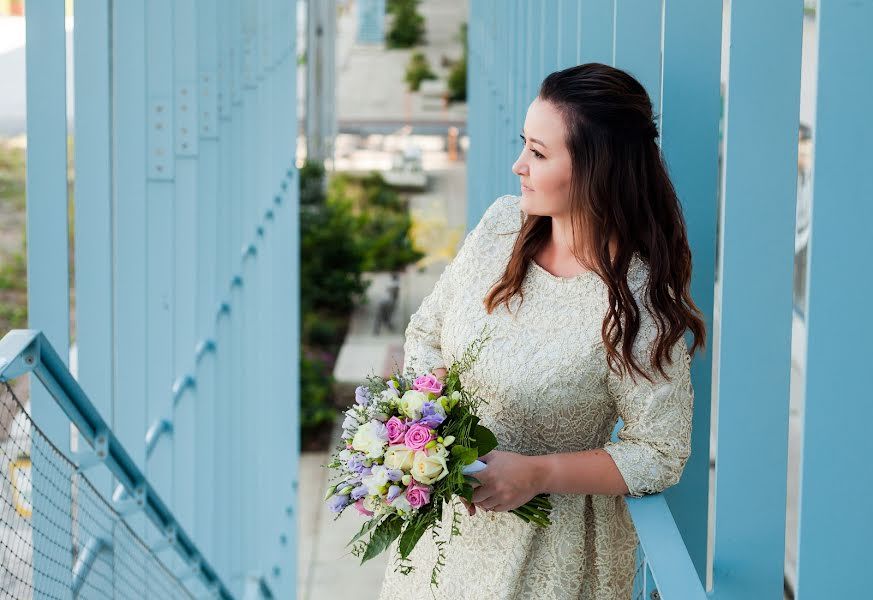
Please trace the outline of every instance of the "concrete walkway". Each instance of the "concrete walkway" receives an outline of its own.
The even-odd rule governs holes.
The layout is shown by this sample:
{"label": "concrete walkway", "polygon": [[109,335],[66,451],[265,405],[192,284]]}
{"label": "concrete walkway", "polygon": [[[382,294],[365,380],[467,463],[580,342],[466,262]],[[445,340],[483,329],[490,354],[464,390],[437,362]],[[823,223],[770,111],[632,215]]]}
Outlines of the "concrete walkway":
{"label": "concrete walkway", "polygon": [[[355,585],[355,600],[369,600],[377,597],[388,558],[386,554],[361,566],[358,559],[350,554],[346,545],[364,521],[354,510],[347,510],[338,519],[328,510],[322,499],[328,484],[328,452],[318,453],[306,453],[301,456],[299,491],[300,503],[300,538],[298,572],[298,597],[302,600],[333,599],[348,593],[350,583]],[[399,370],[403,362],[403,335],[410,316],[430,292],[446,265],[449,252],[443,247],[433,246],[434,250],[422,271],[410,267],[401,278],[398,310],[394,320],[395,332],[384,330],[378,335],[373,334],[376,304],[385,291],[390,277],[386,274],[368,274],[372,283],[368,291],[370,302],[353,313],[349,332],[338,357],[334,372],[337,382],[350,388],[363,382],[367,374],[389,375],[395,368]],[[465,186],[466,170],[464,164],[446,164],[442,170],[428,172],[430,183],[428,191],[412,197],[410,208],[415,222],[426,223],[444,234],[439,236],[456,242],[462,239],[465,226],[466,202]],[[332,438],[338,440],[340,432],[338,428]]]}

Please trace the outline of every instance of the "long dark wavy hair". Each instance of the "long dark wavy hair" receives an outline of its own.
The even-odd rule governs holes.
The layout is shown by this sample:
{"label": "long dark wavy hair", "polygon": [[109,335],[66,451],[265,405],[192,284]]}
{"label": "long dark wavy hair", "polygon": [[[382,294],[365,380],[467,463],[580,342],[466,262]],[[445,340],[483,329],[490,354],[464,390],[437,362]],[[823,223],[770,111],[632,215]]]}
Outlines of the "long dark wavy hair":
{"label": "long dark wavy hair", "polygon": [[[658,133],[649,96],[643,86],[627,72],[601,63],[587,63],[550,74],[541,84],[538,99],[551,103],[561,114],[568,133],[565,142],[572,160],[569,202],[576,249],[583,247],[579,240],[587,238],[591,261],[576,254],[580,263],[590,265],[608,287],[608,310],[601,327],[609,368],[620,374],[634,371],[653,381],[634,358],[633,346],[641,325],[640,311],[627,281],[628,270],[635,252],[649,265],[649,276],[646,299],[657,324],[657,335],[650,358],[651,366],[667,377],[663,364],[672,364],[670,351],[689,328],[695,337],[690,354],[706,345],[706,331],[702,315],[690,297],[692,258],[680,203],[657,144]],[[551,236],[551,216],[528,215],[524,220],[505,271],[483,300],[489,314],[517,294],[522,296],[521,287],[531,261]],[[616,255],[610,256],[610,239],[617,241]]]}

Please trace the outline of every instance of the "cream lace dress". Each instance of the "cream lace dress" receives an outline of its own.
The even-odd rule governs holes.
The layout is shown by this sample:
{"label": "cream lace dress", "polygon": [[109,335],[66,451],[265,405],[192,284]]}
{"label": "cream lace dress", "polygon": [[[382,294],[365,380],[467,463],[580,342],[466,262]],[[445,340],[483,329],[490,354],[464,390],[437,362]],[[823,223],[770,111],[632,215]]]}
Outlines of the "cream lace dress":
{"label": "cream lace dress", "polygon": [[[606,286],[592,271],[568,278],[553,275],[532,261],[523,286],[524,302],[514,297],[511,315],[503,305],[488,316],[481,301],[504,270],[523,217],[517,196],[503,196],[494,201],[412,318],[406,330],[404,367],[422,372],[452,363],[487,324],[494,330],[473,368],[461,381],[486,400],[481,409],[482,422],[497,435],[498,449],[533,455],[603,448],[611,455],[633,495],[658,492],[678,481],[690,451],[693,393],[690,381],[690,359],[684,339],[675,345],[668,379],[655,374],[655,386],[638,376],[636,385],[629,377],[620,378],[608,370],[600,331],[607,304]],[[434,593],[439,600],[605,600],[630,598],[635,568],[636,535],[623,496],[552,494],[552,525],[544,530],[523,522],[511,513],[478,511],[472,518],[456,499],[461,531],[445,546],[447,558]],[[380,600],[414,600],[432,598],[429,579],[437,557],[430,532],[425,534],[409,558],[416,571],[406,576],[395,570],[397,541],[391,547]],[[636,254],[627,279],[641,309],[648,267]],[[635,348],[641,363],[657,332],[650,312],[642,310],[642,324]],[[451,508],[446,505],[441,537],[447,539],[451,531]],[[619,416],[625,421],[616,444],[609,439]]]}

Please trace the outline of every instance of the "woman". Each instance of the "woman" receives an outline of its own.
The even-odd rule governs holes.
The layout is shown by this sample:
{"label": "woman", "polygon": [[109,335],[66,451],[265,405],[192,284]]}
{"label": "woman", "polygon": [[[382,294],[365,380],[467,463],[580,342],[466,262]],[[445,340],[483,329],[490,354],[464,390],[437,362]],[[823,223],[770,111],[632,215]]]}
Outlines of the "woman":
{"label": "woman", "polygon": [[[527,112],[522,134],[523,150],[512,168],[521,181],[521,196],[502,196],[493,202],[411,320],[406,331],[404,368],[444,375],[446,367],[487,324],[493,333],[462,383],[483,396],[482,422],[496,434],[500,446],[488,454],[467,514],[460,515],[460,532],[445,548],[448,557],[440,573],[436,598],[490,600],[531,599],[577,600],[630,598],[635,568],[636,536],[623,496],[656,493],[678,482],[689,454],[693,397],[685,331],[694,333],[692,353],[705,343],[705,325],[689,294],[692,261],[680,205],[660,155],[650,101],[643,87],[626,72],[593,62],[548,75]],[[426,535],[409,558],[416,571],[406,576],[396,571],[394,543],[380,599],[430,599],[429,582],[436,555],[434,542]],[[540,492],[552,495],[552,525],[544,529],[525,523],[509,512]],[[442,539],[451,531],[452,511],[445,507]],[[624,421],[616,443],[609,438],[619,416]]]}

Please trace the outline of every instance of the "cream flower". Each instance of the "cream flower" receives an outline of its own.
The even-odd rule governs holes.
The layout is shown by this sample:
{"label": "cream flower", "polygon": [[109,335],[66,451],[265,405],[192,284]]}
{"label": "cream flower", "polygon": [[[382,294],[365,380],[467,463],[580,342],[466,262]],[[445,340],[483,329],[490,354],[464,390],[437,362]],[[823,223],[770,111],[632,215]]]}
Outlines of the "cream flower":
{"label": "cream flower", "polygon": [[409,390],[403,394],[398,403],[400,409],[409,419],[417,420],[421,418],[422,414],[422,407],[424,403],[429,401],[427,394],[413,390]]}
{"label": "cream flower", "polygon": [[388,434],[386,426],[382,423],[371,421],[361,425],[356,432],[352,441],[352,445],[354,449],[365,453],[368,458],[378,458],[382,456],[388,439]]}
{"label": "cream flower", "polygon": [[415,453],[406,446],[401,444],[397,445],[389,446],[385,452],[384,459],[384,465],[389,469],[400,469],[407,473],[412,469]]}
{"label": "cream flower", "polygon": [[413,478],[421,483],[430,485],[444,478],[449,472],[445,458],[437,455],[429,456],[425,451],[418,451],[415,455],[411,473]]}

